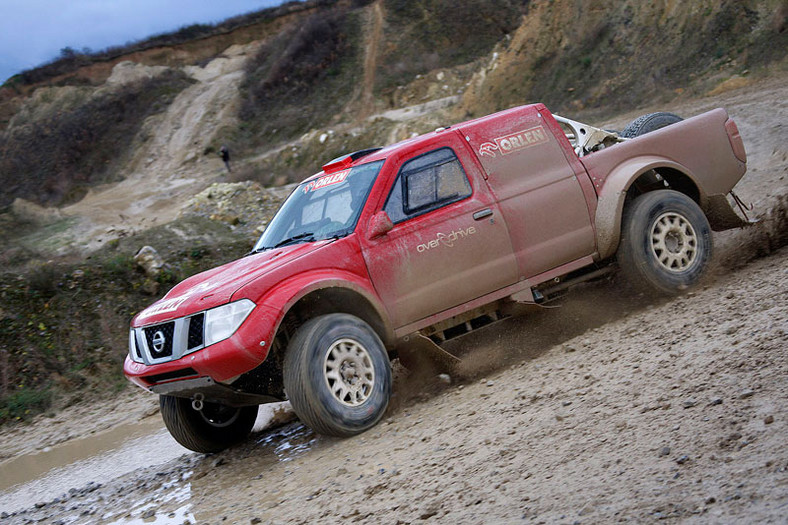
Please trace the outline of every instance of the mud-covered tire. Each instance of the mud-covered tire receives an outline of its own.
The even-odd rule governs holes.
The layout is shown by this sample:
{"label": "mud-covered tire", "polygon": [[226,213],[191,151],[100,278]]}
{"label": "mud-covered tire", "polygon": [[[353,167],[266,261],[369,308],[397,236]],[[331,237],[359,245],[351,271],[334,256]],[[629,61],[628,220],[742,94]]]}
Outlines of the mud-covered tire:
{"label": "mud-covered tire", "polygon": [[185,447],[196,452],[206,453],[219,452],[245,439],[251,431],[256,419],[258,411],[258,406],[248,406],[237,408],[220,405],[216,403],[204,402],[203,411],[194,410],[191,399],[170,396],[160,395],[160,408],[163,420],[167,428],[176,441]]}
{"label": "mud-covered tire", "polygon": [[629,284],[640,291],[656,291],[661,294],[675,295],[697,284],[704,274],[712,255],[712,235],[708,220],[695,202],[684,194],[671,190],[660,190],[641,195],[626,206],[623,214],[621,237],[617,257],[621,270]]}
{"label": "mud-covered tire", "polygon": [[391,394],[391,368],[385,348],[377,334],[362,319],[346,314],[329,314],[312,319],[300,327],[289,344],[284,363],[284,387],[294,411],[305,424],[320,434],[344,437],[358,434],[374,426],[382,417],[387,407]]}
{"label": "mud-covered tire", "polygon": [[659,129],[684,120],[677,115],[667,112],[656,112],[641,116],[636,119],[626,126],[620,134],[621,137],[628,138],[634,138]]}

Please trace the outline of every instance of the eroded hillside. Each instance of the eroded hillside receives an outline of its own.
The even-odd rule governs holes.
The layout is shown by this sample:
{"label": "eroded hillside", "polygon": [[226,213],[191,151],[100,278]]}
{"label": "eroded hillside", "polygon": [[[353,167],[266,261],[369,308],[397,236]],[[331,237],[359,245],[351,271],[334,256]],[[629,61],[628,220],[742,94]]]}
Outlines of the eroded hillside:
{"label": "eroded hillside", "polygon": [[745,77],[757,68],[770,67],[784,59],[788,43],[786,28],[787,3],[782,0],[743,1],[715,0],[676,1],[661,0],[653,2],[619,2],[597,3],[582,9],[574,2],[530,2],[527,12],[517,30],[501,42],[486,68],[475,75],[462,106],[468,114],[485,114],[518,100],[541,100],[555,110],[575,112],[586,109],[600,111],[637,107],[653,100],[669,101],[677,97],[697,96],[712,91],[724,82],[746,83]]}
{"label": "eroded hillside", "polygon": [[[29,72],[2,87],[0,102],[3,130],[0,139],[0,206],[9,206],[16,197],[63,209],[63,215],[72,218],[68,234],[47,245],[50,250],[95,249],[99,240],[108,241],[107,227],[116,232],[138,231],[154,220],[171,221],[184,201],[214,181],[251,179],[270,186],[295,181],[315,172],[322,162],[349,150],[394,142],[440,125],[525,102],[544,101],[555,111],[598,114],[710,91],[723,84],[740,85],[785,65],[787,3],[783,0],[622,2],[586,8],[569,1],[472,0],[461,5],[445,0],[398,1],[310,1],[275,10],[240,27],[169,46],[138,46],[132,51],[46,75]],[[234,173],[226,174],[216,154],[222,143],[232,148]]]}

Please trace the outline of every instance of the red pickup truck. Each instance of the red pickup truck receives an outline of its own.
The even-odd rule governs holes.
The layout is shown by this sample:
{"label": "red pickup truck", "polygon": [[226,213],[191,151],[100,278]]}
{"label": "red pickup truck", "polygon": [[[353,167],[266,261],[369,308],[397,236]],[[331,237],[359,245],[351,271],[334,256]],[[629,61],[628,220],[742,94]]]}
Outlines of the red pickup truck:
{"label": "red pickup truck", "polygon": [[726,197],[746,171],[746,152],[734,121],[720,108],[686,120],[664,113],[643,116],[618,134],[552,115],[542,103],[515,108],[446,128],[387,147],[356,152],[328,162],[321,171],[295,188],[248,256],[185,280],[132,320],[124,372],[131,381],[158,395],[165,425],[180,443],[199,452],[219,451],[246,437],[254,424],[258,404],[289,399],[298,417],[317,432],[340,436],[357,434],[376,424],[384,414],[391,394],[390,358],[397,357],[411,366],[425,356],[449,362],[454,359],[439,348],[442,342],[499,317],[514,302],[542,304],[570,285],[620,267],[635,285],[671,295],[697,283],[711,258],[712,231],[743,224]]}

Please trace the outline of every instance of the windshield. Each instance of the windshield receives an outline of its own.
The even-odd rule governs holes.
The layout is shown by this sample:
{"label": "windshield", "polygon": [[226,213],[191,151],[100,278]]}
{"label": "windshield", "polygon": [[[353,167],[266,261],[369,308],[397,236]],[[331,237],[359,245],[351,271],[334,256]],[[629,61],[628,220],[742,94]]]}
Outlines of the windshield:
{"label": "windshield", "polygon": [[353,231],[369,191],[384,161],[377,161],[320,177],[301,184],[292,193],[272,220],[254,247],[255,252],[298,242],[308,242],[344,236]]}

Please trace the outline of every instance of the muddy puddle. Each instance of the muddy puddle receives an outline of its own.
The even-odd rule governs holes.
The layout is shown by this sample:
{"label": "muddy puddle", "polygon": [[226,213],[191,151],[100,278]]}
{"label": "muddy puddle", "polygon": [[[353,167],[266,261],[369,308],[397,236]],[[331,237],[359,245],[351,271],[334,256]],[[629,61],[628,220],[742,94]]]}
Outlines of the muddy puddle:
{"label": "muddy puddle", "polygon": [[[124,515],[117,516],[110,512],[105,515],[101,516],[102,520],[113,525],[171,525],[189,523],[194,523],[198,521],[193,513],[191,483],[186,482],[181,484],[177,483],[166,483],[162,485],[162,491],[168,495],[160,501],[143,503]],[[174,507],[166,513],[157,512],[162,505]]]}
{"label": "muddy puddle", "polygon": [[178,444],[169,434],[159,416],[153,416],[138,422],[121,425],[110,430],[60,444],[33,454],[19,456],[0,464],[0,510],[10,512],[59,497],[70,489],[105,483],[110,480],[139,468],[161,464],[191,452]]}
{"label": "muddy puddle", "polygon": [[[114,521],[111,516],[102,516],[102,521],[122,523],[182,523],[186,520],[194,521],[191,497],[192,467],[210,458],[201,454],[197,454],[181,446],[170,436],[158,414],[134,423],[123,424],[107,431],[76,439],[30,454],[23,455],[0,463],[0,512],[13,513],[36,505],[88,494],[127,474],[145,469],[171,463],[164,469],[172,471],[174,465],[181,465],[178,475],[164,482],[162,494],[155,502],[141,501],[131,507],[121,521]],[[249,442],[245,445],[275,463],[289,461],[308,451],[315,445],[317,438],[313,432],[297,422],[280,426],[294,418],[288,404],[262,405]],[[149,505],[169,508],[168,514],[144,517]],[[269,431],[264,430],[273,425],[278,427]]]}

